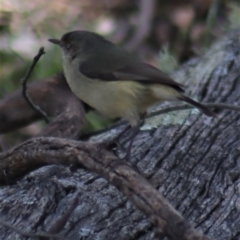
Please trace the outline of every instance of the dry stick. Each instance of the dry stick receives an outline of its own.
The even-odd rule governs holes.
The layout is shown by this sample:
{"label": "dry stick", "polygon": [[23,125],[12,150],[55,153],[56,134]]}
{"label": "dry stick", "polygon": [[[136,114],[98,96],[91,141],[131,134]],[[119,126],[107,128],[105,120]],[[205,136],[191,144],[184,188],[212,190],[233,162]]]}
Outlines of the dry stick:
{"label": "dry stick", "polygon": [[[80,192],[78,192],[74,198],[71,205],[70,206],[64,214],[58,218],[56,222],[51,226],[47,232],[47,234],[57,234],[63,229],[70,217],[72,213],[76,208],[77,207],[79,202],[79,198]],[[42,236],[38,239],[41,240],[47,240],[48,238],[48,236]]]}
{"label": "dry stick", "polygon": [[36,106],[28,95],[27,92],[27,81],[34,68],[36,64],[39,60],[42,55],[45,54],[44,49],[42,46],[39,50],[38,54],[34,57],[33,61],[25,76],[21,81],[22,85],[22,94],[25,99],[29,105],[30,105],[32,109],[38,112],[44,119],[46,123],[49,123],[50,121],[46,113],[42,110],[41,110],[39,106]]}
{"label": "dry stick", "polygon": [[[186,110],[195,108],[195,106],[189,105],[185,104],[187,105],[183,105],[177,106],[169,107],[153,112],[148,115],[147,114],[147,118],[152,118],[150,117],[156,116],[158,115],[167,113],[173,111]],[[209,103],[207,104],[202,104],[205,106],[209,108],[224,109],[239,111],[240,111],[240,107],[238,106],[225,104],[217,103]]]}
{"label": "dry stick", "polygon": [[70,206],[64,214],[52,225],[48,231],[48,233],[52,234],[56,234],[60,232],[63,228],[70,217],[72,213],[76,208],[77,207],[79,202],[79,198],[80,192],[78,192],[74,198]]}
{"label": "dry stick", "polygon": [[29,237],[38,239],[42,237],[44,237],[46,239],[55,239],[66,240],[66,237],[63,237],[59,235],[57,235],[45,233],[40,232],[36,233],[28,233],[24,232],[21,230],[13,226],[13,225],[6,222],[2,220],[0,220],[0,225],[1,225],[10,229],[22,236],[25,237]]}
{"label": "dry stick", "polygon": [[[146,117],[146,119],[163,114],[166,114],[170,112],[175,111],[186,110],[195,108],[195,106],[184,104],[186,105],[183,105],[168,107],[162,109],[149,113]],[[122,125],[127,123],[127,121],[125,120],[121,120],[117,122],[110,125],[109,127],[96,131],[85,136],[86,139],[95,135],[101,134],[105,132],[109,131]],[[225,109],[237,111],[240,111],[240,106],[231,105],[227,104],[216,103],[208,103],[203,105],[210,108],[223,109]]]}
{"label": "dry stick", "polygon": [[158,228],[167,236],[173,240],[209,240],[209,238],[203,235],[192,227],[150,183],[137,172],[131,168],[128,164],[121,160],[121,161],[112,153],[103,149],[97,148],[96,144],[84,143],[78,141],[74,141],[66,139],[41,137],[41,138],[30,139],[17,147],[0,155],[0,183],[4,182],[5,176],[3,171],[7,166],[12,176],[25,173],[35,164],[36,169],[39,165],[58,164],[69,166],[77,163],[90,171],[95,172],[109,181],[109,183],[117,187],[123,193],[146,215],[150,217]]}
{"label": "dry stick", "polygon": [[[43,81],[39,81],[28,84],[27,92],[31,96],[33,101],[37,105],[49,115],[53,117],[48,125],[37,134],[37,136],[46,136],[61,137],[73,139],[78,139],[82,132],[83,123],[85,118],[85,113],[83,104],[71,91],[67,84],[63,74],[58,74]],[[43,118],[40,114],[31,108],[22,95],[22,88],[0,100],[0,133],[6,133],[17,129],[31,123],[32,122]],[[12,109],[16,109],[13,112]]]}
{"label": "dry stick", "polygon": [[217,20],[217,15],[218,15],[220,11],[220,7],[222,0],[213,0],[208,11],[207,19],[206,24],[206,29],[204,35],[204,46],[205,48],[209,47],[210,43],[210,40],[213,28],[214,25]]}
{"label": "dry stick", "polygon": [[154,9],[156,2],[156,0],[141,0],[140,3],[140,10],[139,23],[137,27],[136,31],[134,35],[130,40],[125,46],[128,50],[132,50],[136,49],[143,40],[148,36],[151,29],[152,20],[154,15]]}

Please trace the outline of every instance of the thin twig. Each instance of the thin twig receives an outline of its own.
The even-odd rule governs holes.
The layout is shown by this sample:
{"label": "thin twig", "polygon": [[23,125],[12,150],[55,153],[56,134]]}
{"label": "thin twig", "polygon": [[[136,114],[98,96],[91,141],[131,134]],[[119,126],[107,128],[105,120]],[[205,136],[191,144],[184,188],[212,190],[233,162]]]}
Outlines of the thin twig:
{"label": "thin twig", "polygon": [[139,8],[140,8],[139,17],[139,22],[136,31],[134,35],[130,41],[124,46],[129,50],[133,50],[137,48],[148,35],[151,29],[151,25],[153,17],[154,17],[154,13],[156,1],[154,0],[141,0]]}
{"label": "thin twig", "polygon": [[[146,116],[146,119],[156,116],[169,113],[170,112],[175,111],[186,110],[195,108],[195,106],[185,104],[183,105],[173,106],[164,108],[150,113]],[[86,139],[93,136],[104,133],[121,126],[122,125],[126,124],[128,122],[125,120],[121,120],[119,121],[114,123],[108,127],[97,131],[95,131],[84,136],[82,137],[85,139]],[[224,109],[239,111],[240,111],[240,106],[231,105],[227,104],[217,103],[208,103],[203,105],[209,108],[214,108],[219,110]]]}
{"label": "thin twig", "polygon": [[79,198],[80,192],[78,192],[72,201],[72,202],[70,206],[62,216],[52,225],[48,231],[48,233],[52,234],[56,234],[60,232],[64,227],[66,224],[66,223],[70,217],[72,213],[76,208],[77,207],[79,202]]}
{"label": "thin twig", "polygon": [[[146,118],[151,118],[151,117],[167,113],[174,111],[185,110],[192,109],[196,107],[194,106],[185,104],[177,106],[169,107],[153,112],[149,114],[148,114]],[[231,110],[240,111],[240,107],[238,106],[225,104],[217,103],[210,103],[206,104],[202,104],[205,106],[209,108],[214,108],[219,110],[222,109],[226,109]]]}
{"label": "thin twig", "polygon": [[[79,202],[79,198],[80,192],[78,192],[74,198],[70,206],[63,215],[58,218],[55,223],[51,226],[47,232],[49,234],[51,234],[55,235],[59,233],[64,227],[69,219],[72,213],[76,208],[77,207]],[[40,235],[39,240],[47,240],[48,238],[48,236],[41,236]]]}
{"label": "thin twig", "polygon": [[38,238],[42,237],[47,238],[57,239],[66,240],[66,237],[64,237],[57,235],[46,233],[41,232],[35,233],[28,233],[24,232],[8,223],[2,220],[0,220],[0,225],[1,225],[10,229],[22,236],[25,237]]}
{"label": "thin twig", "polygon": [[36,64],[39,60],[42,55],[45,54],[44,49],[42,46],[39,50],[38,54],[34,57],[33,61],[25,76],[21,81],[22,85],[22,94],[25,99],[29,105],[30,105],[32,109],[39,113],[44,119],[46,123],[49,123],[50,121],[47,115],[44,111],[40,109],[40,107],[35,105],[30,97],[28,96],[27,91],[27,81],[34,68]]}
{"label": "thin twig", "polygon": [[204,36],[204,47],[207,48],[209,46],[210,42],[211,33],[214,25],[217,19],[217,15],[219,12],[220,5],[222,1],[223,0],[216,0],[212,1],[211,5],[208,11],[207,19],[206,24],[206,28]]}

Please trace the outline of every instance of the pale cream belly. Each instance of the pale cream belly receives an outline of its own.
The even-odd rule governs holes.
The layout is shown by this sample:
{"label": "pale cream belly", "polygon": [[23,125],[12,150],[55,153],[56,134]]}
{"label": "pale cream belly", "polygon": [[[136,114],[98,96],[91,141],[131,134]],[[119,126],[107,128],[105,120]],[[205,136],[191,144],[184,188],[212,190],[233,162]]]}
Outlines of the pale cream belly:
{"label": "pale cream belly", "polygon": [[120,118],[125,117],[127,118],[132,115],[138,115],[138,112],[141,111],[139,107],[140,103],[141,96],[145,90],[143,86],[137,83],[128,81],[118,81],[104,82],[96,80],[90,80],[92,83],[88,82],[88,86],[82,87],[80,91],[73,87],[72,90],[77,96],[89,105],[108,118]]}
{"label": "pale cream belly", "polygon": [[85,102],[89,105],[108,118],[114,119],[115,118],[125,118],[138,117],[138,113],[144,113],[147,109],[149,107],[159,102],[166,100],[170,101],[175,99],[180,93],[170,87],[158,84],[144,85],[137,83],[139,82],[125,81],[113,81],[89,80],[89,79],[85,82],[80,81],[74,82],[69,82],[70,87],[74,93],[76,95]]}

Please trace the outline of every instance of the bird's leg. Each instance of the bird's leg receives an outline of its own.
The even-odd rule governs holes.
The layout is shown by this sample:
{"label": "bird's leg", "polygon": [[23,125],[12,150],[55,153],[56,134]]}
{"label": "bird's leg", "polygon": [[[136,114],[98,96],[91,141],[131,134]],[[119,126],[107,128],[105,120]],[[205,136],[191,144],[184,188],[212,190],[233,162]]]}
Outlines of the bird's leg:
{"label": "bird's leg", "polygon": [[[130,138],[127,140],[129,140],[129,144],[127,148],[125,156],[122,158],[120,159],[124,159],[126,160],[130,159],[131,155],[131,151],[133,143],[135,138],[139,132],[140,128],[144,122],[146,114],[147,113],[143,113],[138,120],[136,125],[132,127],[132,132]],[[131,125],[128,125],[121,133],[109,142],[107,144],[107,148],[110,149],[114,143],[115,144],[116,144],[119,149],[120,147],[121,151],[123,148],[119,142],[119,140],[131,127]]]}
{"label": "bird's leg", "polygon": [[131,151],[134,140],[138,133],[139,133],[140,129],[140,128],[144,122],[144,119],[140,120],[138,124],[132,128],[132,134],[129,140],[129,144],[126,151],[126,155],[121,159],[129,160],[131,156]]}

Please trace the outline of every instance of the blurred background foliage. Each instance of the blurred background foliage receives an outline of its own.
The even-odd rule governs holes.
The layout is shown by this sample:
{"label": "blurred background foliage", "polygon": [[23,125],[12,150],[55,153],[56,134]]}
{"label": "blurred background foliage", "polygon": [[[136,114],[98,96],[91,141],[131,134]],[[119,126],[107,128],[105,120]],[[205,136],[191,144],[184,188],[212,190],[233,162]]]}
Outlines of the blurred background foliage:
{"label": "blurred background foliage", "polygon": [[[62,0],[55,1],[43,0],[0,0],[0,98],[22,86],[20,81],[40,47],[44,45],[46,53],[37,65],[31,77],[31,81],[42,80],[62,71],[60,52],[58,48],[46,40],[50,38],[59,38],[66,32],[79,29],[94,31],[105,36],[116,44],[120,44],[143,59],[167,72],[173,71],[180,64],[203,53],[214,40],[223,36],[232,28],[240,28],[240,5],[239,0],[142,0]],[[32,135],[39,131],[40,125],[35,124],[23,131],[24,133]],[[103,125],[99,119],[89,117],[95,130]]]}

